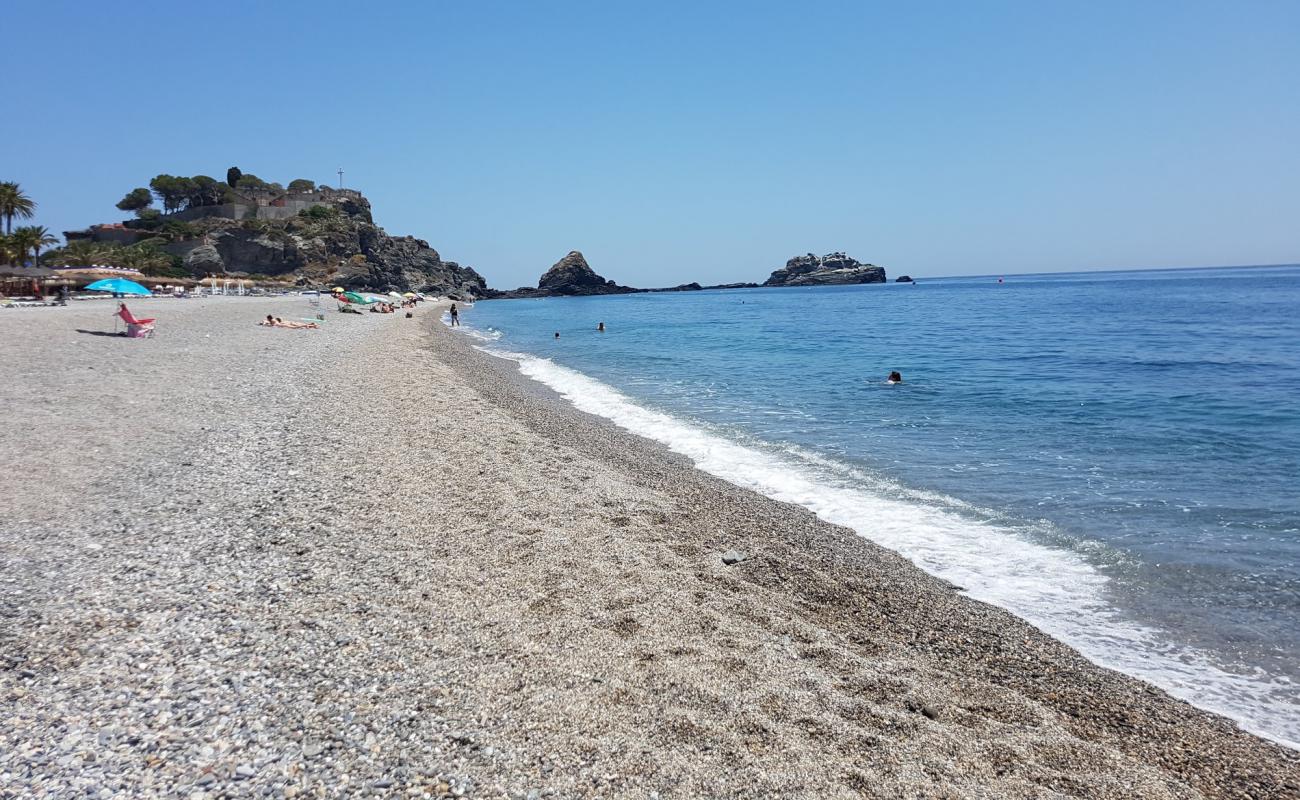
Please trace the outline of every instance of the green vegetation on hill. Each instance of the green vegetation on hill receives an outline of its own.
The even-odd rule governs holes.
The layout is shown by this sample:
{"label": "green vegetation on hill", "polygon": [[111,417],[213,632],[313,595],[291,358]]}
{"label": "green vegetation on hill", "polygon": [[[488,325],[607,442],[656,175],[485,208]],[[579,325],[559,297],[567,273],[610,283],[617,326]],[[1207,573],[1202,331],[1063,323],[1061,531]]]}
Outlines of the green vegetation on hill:
{"label": "green vegetation on hill", "polygon": [[289,182],[288,189],[278,182],[268,182],[251,173],[244,173],[237,166],[227,169],[225,182],[201,174],[190,177],[160,174],[150,180],[148,188],[138,187],[128,192],[115,206],[122,210],[135,212],[141,219],[158,213],[152,206],[155,200],[162,206],[162,213],[171,213],[191,208],[243,202],[248,202],[239,192],[311,192],[317,188],[315,182],[304,178],[297,178]]}

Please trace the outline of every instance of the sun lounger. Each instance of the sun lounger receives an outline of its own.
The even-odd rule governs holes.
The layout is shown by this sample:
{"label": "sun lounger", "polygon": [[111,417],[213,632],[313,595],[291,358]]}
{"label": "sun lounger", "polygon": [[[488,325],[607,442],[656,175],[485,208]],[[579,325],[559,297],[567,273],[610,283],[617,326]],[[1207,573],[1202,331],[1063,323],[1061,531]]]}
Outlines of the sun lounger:
{"label": "sun lounger", "polygon": [[134,317],[124,303],[120,303],[117,314],[127,326],[127,337],[132,338],[146,338],[153,337],[156,318],[141,319]]}

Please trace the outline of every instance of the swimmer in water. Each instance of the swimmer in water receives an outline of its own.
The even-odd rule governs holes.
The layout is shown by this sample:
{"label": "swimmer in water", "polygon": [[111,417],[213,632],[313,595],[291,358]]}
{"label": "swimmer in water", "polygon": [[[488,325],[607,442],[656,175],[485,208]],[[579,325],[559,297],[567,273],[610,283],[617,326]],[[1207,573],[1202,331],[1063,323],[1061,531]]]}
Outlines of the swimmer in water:
{"label": "swimmer in water", "polygon": [[599,322],[597,328],[598,332],[604,332],[605,330],[605,325],[603,322]]}
{"label": "swimmer in water", "polygon": [[553,338],[558,339],[560,338],[560,332],[556,331]]}
{"label": "swimmer in water", "polygon": [[901,372],[896,371],[892,371],[889,375],[887,381],[888,384],[897,384],[902,382]]}

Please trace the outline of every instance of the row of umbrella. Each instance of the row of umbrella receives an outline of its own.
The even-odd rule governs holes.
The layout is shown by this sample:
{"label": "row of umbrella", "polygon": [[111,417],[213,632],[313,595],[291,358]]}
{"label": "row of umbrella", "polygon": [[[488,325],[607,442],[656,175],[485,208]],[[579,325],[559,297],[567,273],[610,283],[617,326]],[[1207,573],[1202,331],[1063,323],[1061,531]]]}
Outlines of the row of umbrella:
{"label": "row of umbrella", "polygon": [[[111,292],[126,295],[148,296],[153,294],[150,290],[138,283],[124,278],[110,278],[93,282],[84,288],[89,291]],[[335,295],[344,299],[348,302],[359,304],[372,304],[378,302],[386,302],[386,298],[359,294],[355,292],[347,291],[342,287],[335,287],[333,291]],[[394,291],[389,293],[389,297],[399,299],[418,297],[416,293],[412,292],[400,293]]]}
{"label": "row of umbrella", "polygon": [[335,297],[349,303],[367,305],[382,302],[388,302],[388,298],[400,300],[404,298],[414,298],[418,296],[415,292],[398,293],[394,291],[388,293],[388,297],[380,297],[369,295],[364,295],[354,292],[345,290],[344,287],[334,287],[333,292]]}

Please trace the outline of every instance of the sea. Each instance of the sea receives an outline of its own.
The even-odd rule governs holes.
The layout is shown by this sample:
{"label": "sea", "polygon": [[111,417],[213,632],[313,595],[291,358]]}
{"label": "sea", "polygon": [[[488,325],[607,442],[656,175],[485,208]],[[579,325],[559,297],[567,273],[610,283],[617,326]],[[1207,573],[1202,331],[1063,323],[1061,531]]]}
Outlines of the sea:
{"label": "sea", "polygon": [[461,331],[575,405],[691,458],[700,469],[778,500],[798,504],[900,554],[980,600],[1002,606],[1105,666],[1152,682],[1179,698],[1235,719],[1245,730],[1300,748],[1300,266],[1281,266],[938,278],[907,284],[720,290],[590,297],[480,301],[463,312]]}

